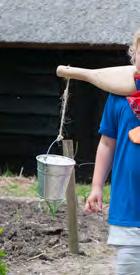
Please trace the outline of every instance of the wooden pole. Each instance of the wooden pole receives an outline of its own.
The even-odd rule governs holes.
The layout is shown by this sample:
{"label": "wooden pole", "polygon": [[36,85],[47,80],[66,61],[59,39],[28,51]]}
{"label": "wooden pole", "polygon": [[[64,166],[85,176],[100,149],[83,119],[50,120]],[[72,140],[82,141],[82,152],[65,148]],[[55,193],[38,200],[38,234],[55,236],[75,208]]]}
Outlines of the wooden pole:
{"label": "wooden pole", "polygon": [[[78,240],[78,235],[77,216],[77,204],[75,190],[75,171],[74,168],[70,179],[66,194],[67,201],[68,215],[68,222],[69,240],[69,246],[70,252],[74,254],[78,254],[79,253]],[[62,141],[63,147],[63,155],[68,157],[72,158],[74,157],[73,146],[73,141],[71,140],[64,140]]]}

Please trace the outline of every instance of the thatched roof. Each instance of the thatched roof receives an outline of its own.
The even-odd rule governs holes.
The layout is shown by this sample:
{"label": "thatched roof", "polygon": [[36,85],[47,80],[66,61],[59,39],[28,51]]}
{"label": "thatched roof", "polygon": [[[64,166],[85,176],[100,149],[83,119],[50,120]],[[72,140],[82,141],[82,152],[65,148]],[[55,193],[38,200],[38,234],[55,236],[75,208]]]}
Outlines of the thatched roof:
{"label": "thatched roof", "polygon": [[51,43],[63,44],[70,43],[105,44],[112,44],[112,43],[124,45],[129,44],[131,41],[134,31],[140,27],[139,10],[139,0],[104,0],[100,1],[94,0],[0,0],[0,42],[14,42]]}

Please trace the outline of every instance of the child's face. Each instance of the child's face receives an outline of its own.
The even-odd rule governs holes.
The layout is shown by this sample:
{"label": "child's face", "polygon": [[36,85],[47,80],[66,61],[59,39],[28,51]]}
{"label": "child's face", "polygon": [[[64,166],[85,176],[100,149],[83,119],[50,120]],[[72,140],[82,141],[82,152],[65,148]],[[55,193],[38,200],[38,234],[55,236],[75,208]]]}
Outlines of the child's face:
{"label": "child's face", "polygon": [[135,57],[135,64],[138,72],[139,71],[140,73],[140,43],[139,43],[136,50]]}

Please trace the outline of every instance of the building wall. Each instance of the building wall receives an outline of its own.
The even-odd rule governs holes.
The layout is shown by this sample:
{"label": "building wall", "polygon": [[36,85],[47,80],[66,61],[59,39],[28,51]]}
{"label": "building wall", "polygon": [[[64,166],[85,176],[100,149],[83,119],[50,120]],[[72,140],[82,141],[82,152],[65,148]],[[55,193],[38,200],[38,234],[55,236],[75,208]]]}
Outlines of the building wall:
{"label": "building wall", "polygon": [[[2,171],[7,167],[15,172],[19,173],[22,166],[26,175],[36,173],[36,162],[35,157],[39,154],[46,152],[50,144],[56,137],[58,133],[60,118],[61,96],[66,84],[64,80],[56,77],[56,67],[60,64],[69,64],[73,66],[89,68],[99,68],[109,66],[114,66],[128,64],[128,58],[124,50],[61,50],[29,49],[15,49],[9,48],[5,49],[0,49],[0,166]],[[76,168],[76,176],[78,181],[90,181],[92,176],[93,164],[84,164],[90,162],[94,164],[97,145],[99,140],[98,129],[104,104],[106,99],[107,94],[101,91],[92,85],[80,81],[70,80],[70,93],[64,130],[65,138],[72,138],[74,142],[74,148],[78,142],[78,148],[76,156],[77,165]],[[52,153],[62,153],[62,147],[60,143],[59,146],[55,145],[52,149]]]}
{"label": "building wall", "polygon": [[19,173],[21,168],[24,167],[25,174],[30,173],[34,173],[36,170],[36,163],[35,159],[36,155],[46,152],[49,145],[56,136],[59,123],[59,98],[60,84],[54,72],[55,64],[55,58],[53,58],[53,53],[45,53],[44,51],[21,49],[1,49],[0,52],[0,157],[0,162],[2,169],[7,167]]}

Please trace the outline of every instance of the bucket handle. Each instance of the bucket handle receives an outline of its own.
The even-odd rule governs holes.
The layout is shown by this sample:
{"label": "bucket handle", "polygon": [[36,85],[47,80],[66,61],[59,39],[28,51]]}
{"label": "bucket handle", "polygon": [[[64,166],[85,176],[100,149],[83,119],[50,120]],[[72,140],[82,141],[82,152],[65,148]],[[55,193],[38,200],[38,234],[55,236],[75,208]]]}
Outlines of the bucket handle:
{"label": "bucket handle", "polygon": [[46,154],[45,159],[46,160],[51,149],[53,145],[57,142],[58,142],[58,138],[54,140],[49,147]]}

